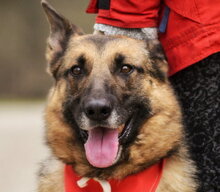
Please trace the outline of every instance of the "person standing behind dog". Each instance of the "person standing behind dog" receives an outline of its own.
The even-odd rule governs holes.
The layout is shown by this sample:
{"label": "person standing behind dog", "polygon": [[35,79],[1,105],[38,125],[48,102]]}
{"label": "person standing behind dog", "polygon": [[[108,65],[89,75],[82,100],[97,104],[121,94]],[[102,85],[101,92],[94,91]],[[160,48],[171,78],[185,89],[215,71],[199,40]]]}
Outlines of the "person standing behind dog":
{"label": "person standing behind dog", "polygon": [[86,13],[98,13],[94,27],[96,33],[102,33],[108,35],[124,35],[139,39],[148,40],[160,40],[168,60],[170,71],[169,70],[170,80],[178,95],[183,109],[184,119],[191,154],[197,165],[199,171],[198,176],[200,184],[199,192],[216,192],[220,191],[220,82],[220,0],[177,0],[173,1],[165,0],[155,0],[151,1],[137,0],[91,0]]}

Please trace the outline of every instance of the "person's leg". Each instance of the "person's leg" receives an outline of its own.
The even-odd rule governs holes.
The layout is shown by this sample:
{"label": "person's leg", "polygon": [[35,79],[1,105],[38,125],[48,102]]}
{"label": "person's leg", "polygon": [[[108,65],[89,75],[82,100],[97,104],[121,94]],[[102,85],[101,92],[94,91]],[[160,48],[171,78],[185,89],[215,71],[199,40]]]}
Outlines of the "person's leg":
{"label": "person's leg", "polygon": [[184,121],[186,129],[188,142],[189,142],[191,154],[196,163],[199,170],[199,177],[201,184],[200,192],[220,192],[220,52],[210,56],[207,58],[181,71],[171,77],[169,77],[179,98],[181,103],[184,115]]}

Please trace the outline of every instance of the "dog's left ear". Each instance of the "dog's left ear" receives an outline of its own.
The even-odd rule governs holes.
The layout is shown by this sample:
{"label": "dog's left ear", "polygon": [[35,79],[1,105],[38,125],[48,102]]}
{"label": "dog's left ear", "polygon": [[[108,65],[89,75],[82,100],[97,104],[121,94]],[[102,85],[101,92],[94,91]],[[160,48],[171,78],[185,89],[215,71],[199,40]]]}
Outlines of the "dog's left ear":
{"label": "dog's left ear", "polygon": [[165,54],[162,47],[161,42],[160,44],[159,40],[155,39],[156,40],[147,40],[147,50],[149,51],[149,55],[154,69],[156,70],[160,70],[166,77],[168,73],[168,65]]}
{"label": "dog's left ear", "polygon": [[47,50],[47,54],[46,56],[49,63],[50,64],[49,69],[50,73],[54,71],[50,68],[54,68],[55,62],[56,59],[57,61],[60,55],[61,57],[65,50],[70,37],[74,36],[83,35],[83,33],[79,28],[72,24],[64,17],[55,10],[46,0],[42,0],[41,3],[44,10],[46,14],[48,21],[50,25],[50,34],[48,40]]}

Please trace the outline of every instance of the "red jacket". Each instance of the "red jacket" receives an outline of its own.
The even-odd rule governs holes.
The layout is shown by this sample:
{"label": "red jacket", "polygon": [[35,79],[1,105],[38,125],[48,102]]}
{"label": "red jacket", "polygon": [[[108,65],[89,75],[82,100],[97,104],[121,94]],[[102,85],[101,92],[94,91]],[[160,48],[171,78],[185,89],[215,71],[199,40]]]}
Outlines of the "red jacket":
{"label": "red jacket", "polygon": [[160,40],[164,48],[170,67],[170,75],[171,75],[188,66],[203,59],[208,56],[216,52],[220,51],[220,0],[142,0],[91,0],[87,12],[90,13],[99,13],[96,19],[96,23],[108,24],[114,26],[126,28],[134,28],[157,27],[160,23],[161,18],[163,18],[163,11],[164,3],[170,10],[166,31],[160,34]]}

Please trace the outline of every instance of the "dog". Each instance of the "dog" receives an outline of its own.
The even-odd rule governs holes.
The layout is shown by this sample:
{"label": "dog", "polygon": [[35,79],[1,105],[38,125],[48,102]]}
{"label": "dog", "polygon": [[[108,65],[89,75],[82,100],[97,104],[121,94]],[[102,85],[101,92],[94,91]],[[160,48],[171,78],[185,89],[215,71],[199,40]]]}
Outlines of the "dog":
{"label": "dog", "polygon": [[[134,183],[129,188],[133,191],[143,191],[135,188],[135,178],[144,172],[156,166],[161,168],[157,188],[147,191],[168,192],[195,192],[197,188],[196,173],[196,168],[188,153],[183,127],[181,110],[177,99],[168,79],[168,66],[160,44],[155,40],[143,41],[121,36],[108,36],[96,34],[85,35],[82,30],[72,24],[47,3],[43,0],[42,5],[50,25],[50,33],[47,43],[46,57],[48,62],[48,71],[54,80],[54,84],[50,91],[45,112],[46,132],[46,141],[52,152],[52,156],[43,163],[39,173],[38,192],[67,192],[64,180],[66,167],[74,172],[79,178],[78,186],[82,188],[92,180],[99,182],[101,186],[107,183],[102,191],[111,191],[111,180],[121,182],[128,178],[134,178]],[[128,189],[123,189],[117,191],[128,191]],[[151,178],[143,178],[148,181]],[[95,188],[91,191],[97,192]]]}

